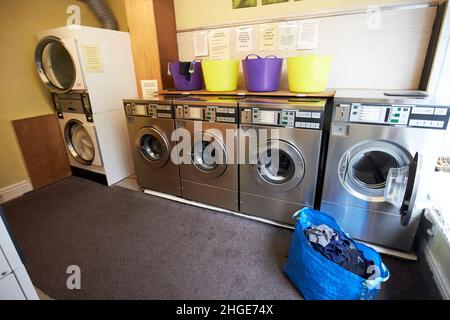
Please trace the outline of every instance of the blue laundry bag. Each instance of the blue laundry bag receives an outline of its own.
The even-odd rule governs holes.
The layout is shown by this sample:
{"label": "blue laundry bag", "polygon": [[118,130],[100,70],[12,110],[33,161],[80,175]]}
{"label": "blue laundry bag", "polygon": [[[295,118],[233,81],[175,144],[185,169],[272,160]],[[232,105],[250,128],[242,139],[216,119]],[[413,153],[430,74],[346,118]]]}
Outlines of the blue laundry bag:
{"label": "blue laundry bag", "polygon": [[366,260],[370,260],[374,262],[373,272],[369,279],[365,279],[349,271],[329,260],[314,249],[308,240],[304,233],[307,228],[324,224],[337,231],[345,232],[332,217],[322,212],[307,208],[305,208],[294,214],[294,218],[298,219],[287,261],[284,267],[284,271],[299,290],[306,300],[375,300],[379,291],[380,283],[388,281],[390,274],[388,268],[384,265],[378,252],[369,247],[355,241],[357,248],[363,253]]}

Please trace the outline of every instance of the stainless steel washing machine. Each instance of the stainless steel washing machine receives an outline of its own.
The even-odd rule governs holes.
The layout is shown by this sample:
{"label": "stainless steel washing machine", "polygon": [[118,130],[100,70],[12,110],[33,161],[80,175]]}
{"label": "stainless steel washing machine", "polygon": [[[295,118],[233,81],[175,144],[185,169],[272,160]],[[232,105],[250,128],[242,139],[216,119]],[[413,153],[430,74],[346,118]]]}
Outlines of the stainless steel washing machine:
{"label": "stainless steel washing machine", "polygon": [[178,149],[180,159],[184,159],[180,165],[181,181],[184,198],[233,211],[238,211],[238,175],[237,152],[238,100],[224,97],[188,97],[174,100],[176,111],[176,125],[180,140],[185,142],[184,146]]}
{"label": "stainless steel washing machine", "polygon": [[[294,224],[292,216],[298,209],[314,206],[319,168],[326,99],[248,99],[240,104],[241,126],[240,148],[241,152],[240,167],[240,212],[288,224]],[[251,142],[256,138],[257,143]]]}
{"label": "stainless steel washing machine", "polygon": [[355,238],[361,240],[404,251],[411,251],[421,214],[427,187],[432,181],[432,176],[441,143],[448,124],[450,110],[435,101],[387,96],[381,91],[338,91],[335,100],[335,104],[321,206],[321,210],[335,217],[342,227]]}
{"label": "stainless steel washing machine", "polygon": [[160,98],[156,98],[153,100],[124,100],[124,106],[127,119],[133,159],[135,167],[135,172],[139,186],[142,188],[173,195],[181,197],[182,196],[180,183],[179,168],[176,162],[172,158],[172,151],[175,147],[175,143],[171,137],[175,129],[174,116],[174,112],[172,104],[172,99]]}

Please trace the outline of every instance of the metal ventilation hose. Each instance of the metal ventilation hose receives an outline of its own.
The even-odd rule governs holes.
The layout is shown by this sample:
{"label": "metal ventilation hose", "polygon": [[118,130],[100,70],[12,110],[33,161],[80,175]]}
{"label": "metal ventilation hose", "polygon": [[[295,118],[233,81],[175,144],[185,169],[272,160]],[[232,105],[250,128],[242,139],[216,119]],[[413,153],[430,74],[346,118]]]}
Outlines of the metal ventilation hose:
{"label": "metal ventilation hose", "polygon": [[101,22],[104,29],[117,30],[119,30],[117,21],[111,11],[105,3],[104,0],[84,0],[91,9],[93,12]]}

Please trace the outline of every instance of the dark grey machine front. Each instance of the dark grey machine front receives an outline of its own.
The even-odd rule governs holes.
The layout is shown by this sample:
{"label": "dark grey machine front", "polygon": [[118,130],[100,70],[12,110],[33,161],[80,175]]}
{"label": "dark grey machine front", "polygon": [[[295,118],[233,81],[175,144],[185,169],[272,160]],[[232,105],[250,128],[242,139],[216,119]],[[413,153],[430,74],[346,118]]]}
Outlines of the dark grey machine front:
{"label": "dark grey machine front", "polygon": [[[434,170],[439,150],[448,124],[450,112],[448,106],[424,99],[388,98],[381,93],[371,92],[365,94],[356,92],[347,94],[338,94],[335,100],[335,104],[321,206],[321,210],[335,217],[344,229],[357,239],[403,251],[411,251],[423,209],[419,204],[424,198]],[[398,203],[388,200],[393,196],[398,199]]]}
{"label": "dark grey machine front", "polygon": [[187,160],[180,164],[181,181],[183,192],[183,197],[190,200],[233,211],[238,211],[238,182],[237,145],[238,137],[234,135],[238,127],[238,100],[225,97],[202,97],[191,97],[174,100],[174,105],[176,109],[176,127],[186,132],[190,139],[191,144],[184,150],[178,150],[180,157]]}
{"label": "dark grey machine front", "polygon": [[171,99],[166,99],[162,98],[153,100],[125,100],[124,105],[128,126],[131,145],[132,153],[138,185],[142,188],[182,197],[178,165],[172,161],[171,153],[175,146],[175,142],[170,138],[175,129],[174,116],[174,112]]}
{"label": "dark grey machine front", "polygon": [[[244,151],[245,159],[241,157],[240,166],[240,211],[247,214],[286,224],[294,224],[293,213],[304,207],[313,207],[315,199],[320,157],[322,137],[327,99],[248,99],[240,103],[241,125],[240,150]],[[256,143],[251,142],[251,137],[256,138]]]}

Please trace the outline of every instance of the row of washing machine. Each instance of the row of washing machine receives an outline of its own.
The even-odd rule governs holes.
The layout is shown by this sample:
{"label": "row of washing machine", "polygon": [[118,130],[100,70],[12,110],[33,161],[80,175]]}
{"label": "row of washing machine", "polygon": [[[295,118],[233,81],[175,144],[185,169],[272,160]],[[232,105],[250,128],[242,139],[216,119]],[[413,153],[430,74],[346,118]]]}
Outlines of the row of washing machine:
{"label": "row of washing machine", "polygon": [[325,114],[326,99],[238,99],[230,97],[209,97],[193,96],[180,98],[160,98],[145,101],[129,100],[124,101],[136,174],[140,187],[181,197],[190,200],[287,224],[293,224],[292,214],[303,206],[313,207],[316,201],[316,190],[321,164],[321,151]]}
{"label": "row of washing machine", "polygon": [[[337,91],[333,104],[326,108],[327,100],[307,98],[283,99],[236,99],[228,97],[187,97],[163,98],[150,101],[128,100],[123,103],[123,98],[137,98],[137,90],[129,34],[111,30],[75,26],[53,29],[39,33],[35,56],[36,68],[42,80],[51,91],[73,172],[108,185],[114,184],[136,172],[140,187],[292,225],[292,214],[302,206],[314,207],[332,215],[354,238],[406,251],[411,250],[424,205],[423,201],[431,183],[436,160],[450,117],[450,104],[429,99],[397,96],[380,91]],[[239,135],[226,135],[240,128]]]}
{"label": "row of washing machine", "polygon": [[207,97],[161,98],[149,101],[129,100],[124,101],[134,162],[139,185],[143,188],[170,194],[217,207],[286,224],[294,224],[292,214],[303,207],[314,207],[334,216],[344,229],[357,239],[404,251],[411,251],[425,204],[424,200],[430,184],[438,152],[448,126],[450,114],[449,105],[429,99],[405,97],[388,97],[381,91],[356,91],[338,91],[334,100],[307,98],[284,99],[274,98],[255,98]]}

